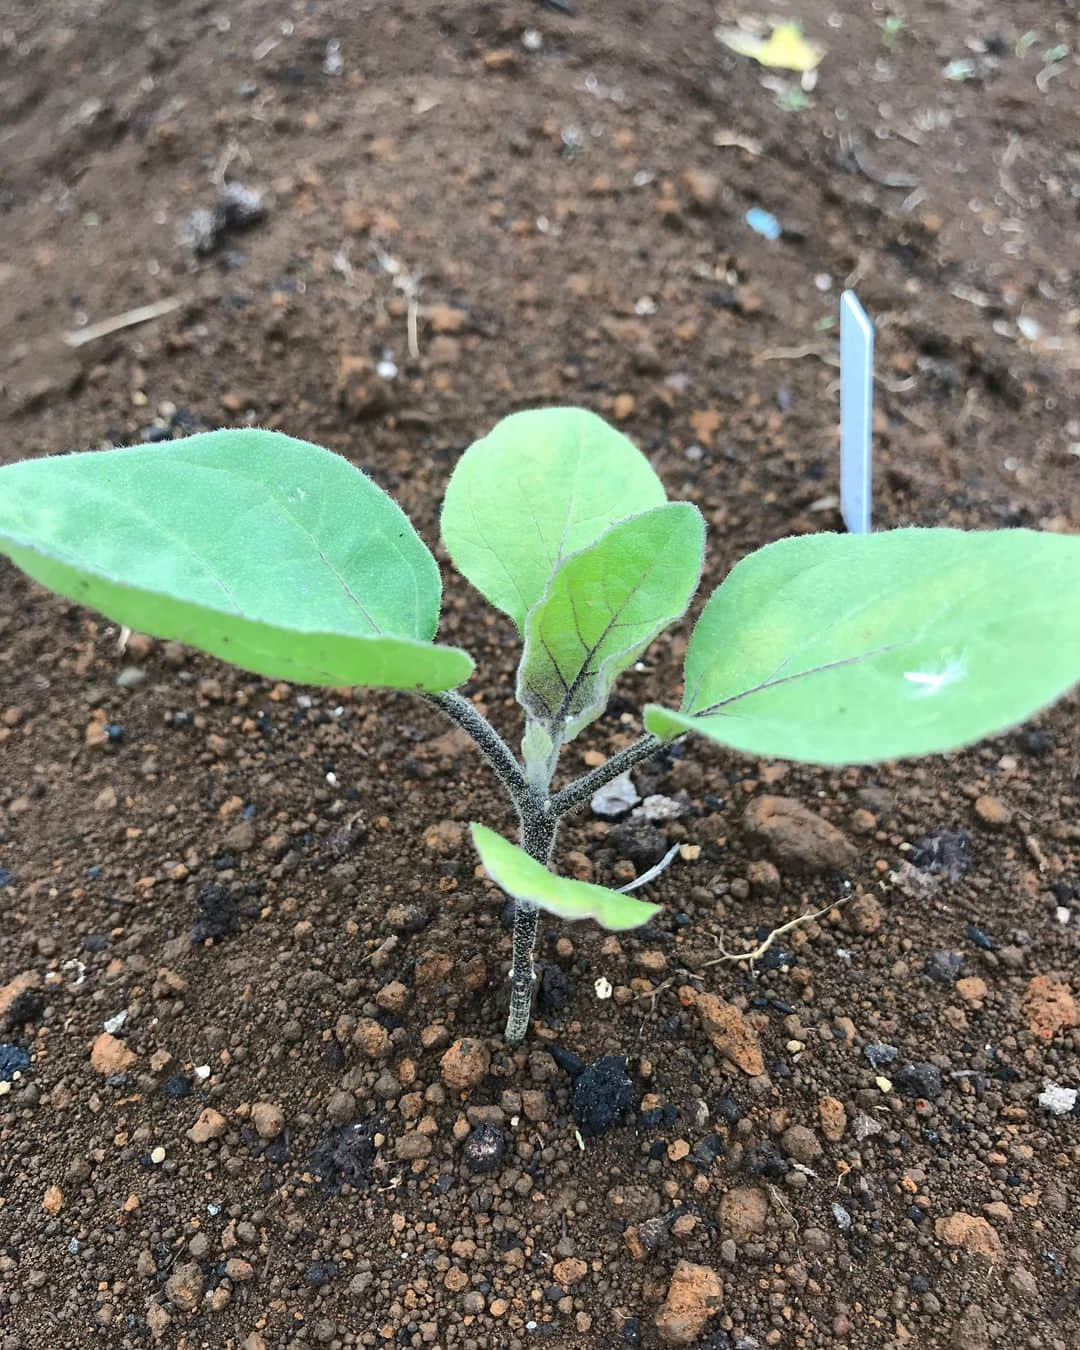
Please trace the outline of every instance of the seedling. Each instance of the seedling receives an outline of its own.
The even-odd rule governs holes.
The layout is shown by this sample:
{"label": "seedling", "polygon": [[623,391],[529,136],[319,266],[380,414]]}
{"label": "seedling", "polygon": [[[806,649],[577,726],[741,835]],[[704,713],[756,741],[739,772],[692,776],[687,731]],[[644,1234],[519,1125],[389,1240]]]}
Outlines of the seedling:
{"label": "seedling", "polygon": [[625,437],[583,409],[548,409],[511,415],[465,452],[451,476],[442,512],[442,536],[450,557],[473,586],[511,619],[523,643],[515,693],[525,715],[520,761],[473,703],[457,692],[474,670],[465,651],[435,641],[442,589],[436,560],[393,500],[343,457],[266,429],[221,430],[170,443],[26,461],[0,469],[0,549],[35,580],[131,629],[184,642],[262,676],[328,687],[364,685],[410,691],[434,704],[472,737],[505,788],[520,820],[520,847],[475,824],[473,839],[488,873],[515,901],[508,1042],[519,1044],[529,1024],[538,907],[570,920],[592,917],[611,930],[647,923],[659,907],[626,894],[554,875],[548,867],[560,821],[604,785],[690,731],[752,755],[852,765],[949,750],[1009,727],[1067,692],[1080,672],[1080,538],[1018,529],[971,533],[939,528],[782,538],[741,560],[708,599],[686,648],[683,698],[677,707],[645,706],[644,735],[574,782],[552,789],[561,750],[604,712],[613,683],[690,604],[703,566],[704,522],[695,505],[670,501],[650,464]]}

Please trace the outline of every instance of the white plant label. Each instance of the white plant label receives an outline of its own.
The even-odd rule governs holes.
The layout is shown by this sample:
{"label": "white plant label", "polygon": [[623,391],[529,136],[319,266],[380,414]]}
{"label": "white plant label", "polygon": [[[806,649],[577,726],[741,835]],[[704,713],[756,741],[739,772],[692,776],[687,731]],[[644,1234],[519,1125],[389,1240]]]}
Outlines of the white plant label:
{"label": "white plant label", "polygon": [[840,335],[841,503],[842,516],[849,533],[869,533],[871,529],[872,482],[872,410],[874,329],[854,292],[848,289],[841,297]]}

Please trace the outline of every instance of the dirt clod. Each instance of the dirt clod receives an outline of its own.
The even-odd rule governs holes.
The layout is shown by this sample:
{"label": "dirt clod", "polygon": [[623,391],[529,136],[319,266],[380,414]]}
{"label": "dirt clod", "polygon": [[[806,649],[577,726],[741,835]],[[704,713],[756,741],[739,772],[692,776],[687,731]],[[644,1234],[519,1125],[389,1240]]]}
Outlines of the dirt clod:
{"label": "dirt clod", "polygon": [[791,872],[817,873],[830,870],[845,871],[853,865],[856,855],[854,847],[839,829],[793,798],[765,795],[751,800],[743,814],[743,825],[749,836],[764,845],[781,868]]}
{"label": "dirt clod", "polygon": [[91,1063],[97,1072],[104,1075],[124,1073],[136,1063],[137,1057],[132,1049],[122,1040],[108,1033],[103,1033],[96,1038],[91,1048],[90,1057]]}
{"label": "dirt clod", "polygon": [[700,1016],[703,1028],[713,1045],[728,1059],[751,1078],[764,1074],[764,1060],[758,1035],[746,1017],[738,1008],[715,995],[691,991],[692,1003]]}
{"label": "dirt clod", "polygon": [[700,1336],[708,1321],[721,1308],[723,1291],[719,1276],[710,1268],[681,1259],[673,1273],[665,1300],[655,1319],[656,1328],[662,1340],[669,1345],[690,1346]]}
{"label": "dirt clod", "polygon": [[490,1067],[490,1052],[481,1041],[468,1037],[455,1040],[440,1059],[440,1071],[444,1082],[450,1087],[459,1091],[465,1091],[481,1082]]}

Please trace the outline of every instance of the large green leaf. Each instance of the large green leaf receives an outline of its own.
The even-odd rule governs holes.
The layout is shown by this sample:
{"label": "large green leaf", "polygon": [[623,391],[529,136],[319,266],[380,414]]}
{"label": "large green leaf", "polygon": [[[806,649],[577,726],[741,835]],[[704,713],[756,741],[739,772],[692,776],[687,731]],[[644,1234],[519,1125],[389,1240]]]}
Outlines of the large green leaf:
{"label": "large green leaf", "polygon": [[467,680],[473,664],[462,650],[432,645],[441,600],[437,564],[402,511],[384,492],[343,458],[316,446],[266,430],[242,429],[206,433],[169,443],[25,461],[0,469],[0,550],[40,583],[135,630],[192,644],[247,670],[271,677],[334,687],[358,684],[441,691]]}
{"label": "large green leaf", "polygon": [[667,739],[693,730],[748,753],[830,764],[860,763],[948,750],[1011,727],[1066,692],[1080,676],[1080,537],[1016,530],[969,533],[946,529],[902,529],[873,535],[822,534],[781,540],[743,559],[708,600],[688,647],[681,711],[648,706],[644,719],[649,730]]}
{"label": "large green leaf", "polygon": [[551,408],[514,414],[500,421],[488,436],[472,444],[459,461],[448,485],[442,515],[442,535],[454,565],[490,601],[509,615],[523,632],[526,614],[543,594],[552,573],[564,558],[588,546],[615,522],[665,502],[665,491],[649,463],[630,441],[591,412],[575,408]]}
{"label": "large green leaf", "polygon": [[474,845],[489,876],[509,895],[571,921],[593,918],[604,928],[614,931],[627,931],[647,923],[662,908],[604,887],[557,876],[517,846],[483,825],[472,823],[471,828]]}
{"label": "large green leaf", "polygon": [[704,522],[697,508],[687,503],[670,503],[613,525],[596,542],[566,560],[553,575],[543,596],[526,616],[524,651],[518,675],[518,699],[532,718],[543,724],[555,741],[569,740],[604,710],[613,681],[663,629],[683,615],[700,578],[704,545]]}

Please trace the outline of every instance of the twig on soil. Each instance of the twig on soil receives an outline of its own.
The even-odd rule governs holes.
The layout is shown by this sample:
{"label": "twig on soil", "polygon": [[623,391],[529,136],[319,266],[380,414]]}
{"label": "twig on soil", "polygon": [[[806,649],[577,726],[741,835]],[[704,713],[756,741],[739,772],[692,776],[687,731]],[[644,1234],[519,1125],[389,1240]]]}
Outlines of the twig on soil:
{"label": "twig on soil", "polygon": [[252,159],[251,154],[237,140],[230,140],[222,152],[211,174],[211,181],[219,190],[225,187],[227,173],[233,161],[238,158],[242,161],[245,167],[250,166]]}
{"label": "twig on soil", "polygon": [[761,352],[754,358],[754,363],[776,360],[795,360],[813,356],[827,364],[838,364],[838,362],[831,362],[828,358],[828,354],[823,348],[810,344],[794,347],[777,347],[767,348]]}
{"label": "twig on soil", "polygon": [[750,951],[739,953],[731,953],[725,950],[721,939],[718,944],[722,955],[703,964],[703,969],[726,962],[746,962],[751,965],[762,958],[777,939],[802,924],[820,918],[836,908],[845,904],[850,897],[843,897],[817,911],[801,915],[785,924],[773,929],[759,945]]}
{"label": "twig on soil", "polygon": [[393,279],[393,285],[404,295],[407,305],[406,321],[407,337],[407,346],[410,357],[415,361],[419,356],[418,319],[419,309],[419,286],[422,274],[415,274],[405,271],[400,261],[380,248],[376,245],[375,249],[378,262]]}
{"label": "twig on soil", "polygon": [[792,1220],[797,1234],[800,1230],[800,1225],[796,1216],[784,1200],[781,1194],[776,1186],[770,1183],[768,1186],[768,1190],[773,1200],[788,1216]]}
{"label": "twig on soil", "polygon": [[860,156],[860,148],[850,134],[841,136],[840,146],[843,153],[847,155],[858,171],[872,183],[889,189],[911,189],[919,186],[918,180],[902,174],[879,174],[864,163]]}
{"label": "twig on soil", "polygon": [[77,347],[126,328],[144,323],[163,316],[174,311],[184,303],[184,296],[174,296],[150,304],[138,307],[84,328],[69,331],[63,334],[63,340],[68,346]]}
{"label": "twig on soil", "polygon": [[[753,364],[776,360],[797,360],[812,356],[831,368],[840,369],[840,359],[828,351],[816,345],[808,344],[795,347],[779,347],[767,348],[757,354],[753,359]],[[896,394],[910,391],[915,385],[915,377],[909,377],[902,380],[892,380],[885,376],[875,373],[874,382],[890,393]]]}
{"label": "twig on soil", "polygon": [[[751,966],[764,955],[778,938],[802,924],[822,917],[834,909],[846,904],[851,897],[842,897],[817,911],[801,915],[771,931],[765,939],[753,950],[741,953],[730,953],[724,950],[722,939],[718,942],[722,955],[701,964],[703,970],[725,962],[739,963],[746,962]],[[678,981],[685,980],[701,983],[704,977],[698,972],[681,969],[650,990],[639,993],[636,998],[650,1000],[650,1012],[655,1012],[658,997]]]}

